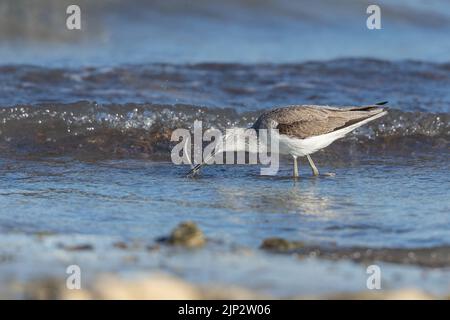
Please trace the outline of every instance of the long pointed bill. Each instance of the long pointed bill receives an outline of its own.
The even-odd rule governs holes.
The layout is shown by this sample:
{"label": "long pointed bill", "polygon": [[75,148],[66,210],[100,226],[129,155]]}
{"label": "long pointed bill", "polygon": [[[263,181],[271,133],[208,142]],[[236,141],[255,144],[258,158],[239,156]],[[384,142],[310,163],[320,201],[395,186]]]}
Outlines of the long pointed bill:
{"label": "long pointed bill", "polygon": [[197,174],[198,174],[200,170],[203,166],[208,164],[208,162],[216,156],[216,154],[223,152],[225,149],[225,144],[228,139],[234,135],[230,134],[224,136],[223,139],[220,144],[216,147],[212,153],[203,160],[203,162],[192,167],[192,169],[188,172],[186,176],[189,177],[193,177]]}
{"label": "long pointed bill", "polygon": [[218,149],[216,149],[199,164],[197,164],[194,166],[192,168],[187,174],[187,177],[192,177],[196,175],[204,165],[208,164],[209,161],[214,158],[216,154],[222,152],[223,150],[223,146],[219,146],[221,147]]}
{"label": "long pointed bill", "polygon": [[200,171],[201,167],[205,165],[205,163],[201,163],[196,165],[188,172],[186,176],[189,177],[193,177]]}
{"label": "long pointed bill", "polygon": [[[187,177],[192,177],[196,175],[204,165],[208,164],[211,162],[210,160],[214,159],[217,154],[228,151],[238,151],[243,148],[245,151],[245,140],[240,142],[239,138],[245,137],[245,132],[250,129],[235,128],[227,129],[227,133],[223,137],[221,141],[216,145],[214,151],[209,155],[199,164],[192,166],[192,169],[188,172]],[[229,144],[229,139],[233,139],[231,144]]]}
{"label": "long pointed bill", "polygon": [[204,165],[206,165],[210,159],[214,158],[216,153],[219,153],[215,151],[211,154],[211,155],[206,158],[205,158],[203,162],[199,164],[197,164],[188,172],[186,176],[188,177],[192,177],[196,175]]}

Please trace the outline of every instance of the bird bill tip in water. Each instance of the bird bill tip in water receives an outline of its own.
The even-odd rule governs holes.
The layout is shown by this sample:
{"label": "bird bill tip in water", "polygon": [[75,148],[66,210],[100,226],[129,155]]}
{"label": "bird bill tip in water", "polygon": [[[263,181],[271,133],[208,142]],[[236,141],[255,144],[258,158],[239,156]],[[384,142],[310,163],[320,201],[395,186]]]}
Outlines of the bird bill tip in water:
{"label": "bird bill tip in water", "polygon": [[188,172],[186,176],[189,177],[193,177],[197,175],[200,171],[200,170],[203,165],[204,164],[198,164],[196,165]]}

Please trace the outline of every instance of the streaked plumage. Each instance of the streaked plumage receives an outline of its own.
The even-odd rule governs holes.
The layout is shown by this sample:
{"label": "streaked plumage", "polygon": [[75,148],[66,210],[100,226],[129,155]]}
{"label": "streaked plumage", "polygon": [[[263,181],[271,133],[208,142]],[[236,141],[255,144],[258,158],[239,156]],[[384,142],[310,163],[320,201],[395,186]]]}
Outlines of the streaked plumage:
{"label": "streaked plumage", "polygon": [[324,106],[304,105],[306,106],[290,106],[271,110],[261,115],[252,126],[253,129],[278,129],[280,134],[301,139],[333,132],[369,118],[384,110],[377,106],[355,107],[339,108]]}

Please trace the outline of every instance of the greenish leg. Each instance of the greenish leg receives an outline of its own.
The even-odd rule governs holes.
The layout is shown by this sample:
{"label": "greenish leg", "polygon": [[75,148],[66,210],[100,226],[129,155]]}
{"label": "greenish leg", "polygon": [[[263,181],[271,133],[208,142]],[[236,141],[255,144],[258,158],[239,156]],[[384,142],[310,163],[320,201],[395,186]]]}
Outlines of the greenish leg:
{"label": "greenish leg", "polygon": [[295,178],[299,177],[298,166],[297,160],[297,156],[293,156],[294,161],[293,162],[293,177]]}
{"label": "greenish leg", "polygon": [[309,162],[309,164],[312,170],[312,172],[314,176],[318,176],[319,174],[319,172],[312,159],[308,154],[307,157],[307,158]]}

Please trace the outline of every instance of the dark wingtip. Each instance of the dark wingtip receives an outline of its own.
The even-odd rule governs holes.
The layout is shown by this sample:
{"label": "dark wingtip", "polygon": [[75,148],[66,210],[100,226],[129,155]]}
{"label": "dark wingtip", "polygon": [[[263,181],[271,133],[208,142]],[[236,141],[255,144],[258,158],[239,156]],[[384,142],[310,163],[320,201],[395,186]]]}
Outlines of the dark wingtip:
{"label": "dark wingtip", "polygon": [[378,105],[379,106],[388,104],[388,101],[381,101],[383,102],[379,102],[374,105]]}

